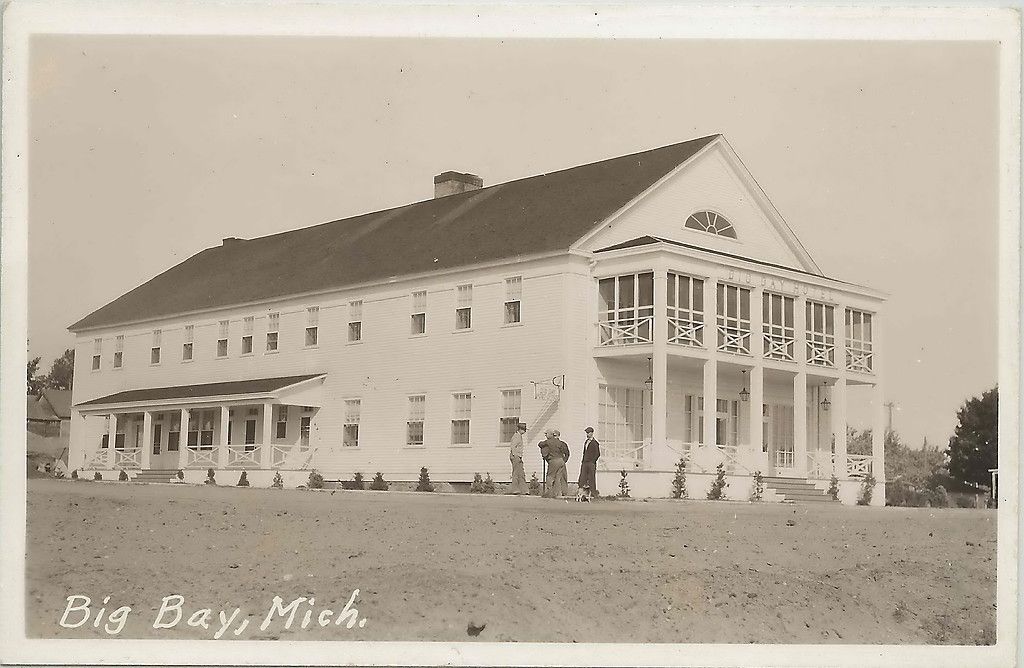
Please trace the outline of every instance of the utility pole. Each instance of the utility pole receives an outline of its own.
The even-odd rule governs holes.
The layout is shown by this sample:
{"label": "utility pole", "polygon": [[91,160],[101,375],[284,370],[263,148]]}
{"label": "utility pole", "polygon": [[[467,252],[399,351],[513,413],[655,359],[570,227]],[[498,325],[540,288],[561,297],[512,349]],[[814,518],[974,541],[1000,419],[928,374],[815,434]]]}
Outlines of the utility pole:
{"label": "utility pole", "polygon": [[891,433],[893,428],[893,411],[896,407],[896,403],[892,401],[883,404],[888,410],[887,433]]}

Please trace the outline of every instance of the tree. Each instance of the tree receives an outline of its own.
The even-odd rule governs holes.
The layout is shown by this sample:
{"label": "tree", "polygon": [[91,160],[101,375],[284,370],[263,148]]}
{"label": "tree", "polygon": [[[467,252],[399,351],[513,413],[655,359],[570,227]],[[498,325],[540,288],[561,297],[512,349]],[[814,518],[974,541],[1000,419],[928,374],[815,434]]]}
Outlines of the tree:
{"label": "tree", "polygon": [[956,480],[976,487],[989,485],[991,480],[990,470],[997,467],[998,435],[998,387],[985,392],[980,398],[976,397],[967,400],[957,412],[958,422],[946,451],[948,458],[948,470],[951,477]]}
{"label": "tree", "polygon": [[74,365],[74,359],[75,355],[73,349],[66,349],[62,355],[53,361],[50,371],[43,380],[46,387],[59,390],[71,390],[73,385]]}
{"label": "tree", "polygon": [[37,376],[41,357],[37,357],[29,360],[27,364],[27,393],[33,395],[39,395],[43,387],[43,378]]}

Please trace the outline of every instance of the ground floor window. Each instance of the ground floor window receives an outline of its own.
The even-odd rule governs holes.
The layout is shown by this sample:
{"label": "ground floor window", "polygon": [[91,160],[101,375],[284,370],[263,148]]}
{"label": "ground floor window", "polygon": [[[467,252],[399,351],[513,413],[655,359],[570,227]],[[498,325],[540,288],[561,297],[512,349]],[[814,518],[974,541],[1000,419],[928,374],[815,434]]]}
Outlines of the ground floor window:
{"label": "ground floor window", "polygon": [[765,430],[765,441],[770,452],[774,452],[774,466],[781,468],[793,468],[795,464],[794,435],[794,413],[793,406],[778,404],[765,405],[764,413],[766,417]]}
{"label": "ground floor window", "polygon": [[470,428],[472,408],[472,393],[454,393],[453,398],[451,428],[451,441],[452,445],[470,445]]}
{"label": "ground floor window", "polygon": [[413,395],[408,397],[407,436],[407,446],[412,446],[416,447],[424,445],[425,396],[426,395]]}
{"label": "ground floor window", "polygon": [[501,416],[499,420],[499,442],[502,444],[507,444],[511,442],[513,435],[517,432],[520,419],[522,399],[521,390],[517,389],[501,391]]}
{"label": "ground floor window", "polygon": [[348,447],[357,447],[359,444],[359,428],[361,409],[361,400],[356,399],[345,400],[345,410],[343,430],[343,446]]}
{"label": "ground floor window", "polygon": [[[740,417],[739,400],[717,399],[716,404],[716,445],[735,446],[739,444],[739,429]],[[685,395],[684,400],[684,433],[688,443],[704,444],[703,427],[703,414],[704,404],[703,397],[699,395]]]}
{"label": "ground floor window", "polygon": [[213,442],[215,411],[211,410],[202,410],[204,411],[192,410],[189,420],[187,446],[205,450],[213,450]]}
{"label": "ground floor window", "polygon": [[638,388],[601,385],[599,389],[599,410],[598,429],[603,438],[602,449],[608,460],[617,462],[630,461],[642,461],[645,430],[644,390]]}
{"label": "ground floor window", "polygon": [[152,454],[157,455],[161,454],[162,429],[163,425],[161,424],[153,424]]}
{"label": "ground floor window", "polygon": [[275,438],[280,439],[285,439],[287,436],[288,412],[288,405],[282,405],[278,407],[278,412],[277,416]]}

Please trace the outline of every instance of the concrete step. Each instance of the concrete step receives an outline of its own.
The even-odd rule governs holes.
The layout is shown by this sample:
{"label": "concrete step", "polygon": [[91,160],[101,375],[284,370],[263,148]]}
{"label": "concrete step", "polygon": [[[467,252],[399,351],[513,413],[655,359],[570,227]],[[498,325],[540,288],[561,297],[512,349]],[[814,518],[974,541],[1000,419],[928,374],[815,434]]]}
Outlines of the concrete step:
{"label": "concrete step", "polygon": [[764,478],[766,488],[782,496],[785,502],[820,503],[838,503],[833,499],[823,490],[816,487],[811,483],[803,479],[784,477]]}

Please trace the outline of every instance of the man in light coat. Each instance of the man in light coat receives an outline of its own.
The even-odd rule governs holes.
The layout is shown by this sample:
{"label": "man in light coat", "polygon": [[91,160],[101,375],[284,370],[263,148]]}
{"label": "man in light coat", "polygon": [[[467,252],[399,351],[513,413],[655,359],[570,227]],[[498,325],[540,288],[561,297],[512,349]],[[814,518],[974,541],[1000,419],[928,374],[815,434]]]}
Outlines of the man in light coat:
{"label": "man in light coat", "polygon": [[544,496],[548,498],[555,498],[567,495],[568,491],[565,463],[568,453],[568,445],[558,439],[558,431],[549,429],[546,433],[547,438],[539,444],[542,457],[547,463],[547,471]]}
{"label": "man in light coat", "polygon": [[512,470],[511,484],[508,493],[516,495],[525,494],[529,494],[523,463],[523,440],[528,426],[519,422],[516,433],[512,437],[510,444],[510,458]]}

